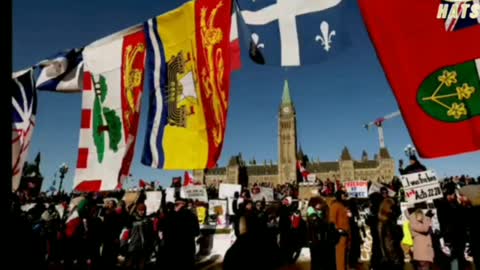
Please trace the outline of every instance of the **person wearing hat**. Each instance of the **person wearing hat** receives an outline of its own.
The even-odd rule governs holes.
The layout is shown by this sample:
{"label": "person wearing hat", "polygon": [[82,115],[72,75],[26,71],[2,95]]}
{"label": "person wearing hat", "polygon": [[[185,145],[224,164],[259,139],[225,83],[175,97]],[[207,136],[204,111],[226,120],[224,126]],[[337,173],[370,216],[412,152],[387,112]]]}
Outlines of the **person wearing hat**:
{"label": "person wearing hat", "polygon": [[336,270],[347,270],[347,258],[348,244],[350,233],[350,224],[349,219],[351,214],[345,204],[347,197],[347,193],[342,190],[338,190],[335,194],[335,200],[331,203],[330,207],[329,216],[329,221],[335,225],[341,237],[339,241],[336,246]]}
{"label": "person wearing hat", "polygon": [[410,163],[404,170],[403,165],[403,160],[400,160],[399,163],[399,171],[401,175],[409,174],[412,173],[425,171],[427,170],[425,166],[419,162],[419,161],[416,156],[416,155],[412,154],[414,155],[410,155],[409,158]]}

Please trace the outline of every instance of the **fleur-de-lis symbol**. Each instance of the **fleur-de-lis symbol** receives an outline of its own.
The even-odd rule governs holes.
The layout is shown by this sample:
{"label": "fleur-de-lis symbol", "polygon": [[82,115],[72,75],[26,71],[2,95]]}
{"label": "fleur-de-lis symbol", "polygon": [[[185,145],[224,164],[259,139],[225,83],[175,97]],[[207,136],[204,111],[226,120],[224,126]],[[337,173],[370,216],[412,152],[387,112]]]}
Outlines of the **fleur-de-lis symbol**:
{"label": "fleur-de-lis symbol", "polygon": [[251,37],[253,42],[257,48],[264,48],[264,44],[262,43],[260,43],[260,38],[258,34],[254,33],[252,33]]}
{"label": "fleur-de-lis symbol", "polygon": [[320,25],[320,31],[321,35],[317,35],[315,38],[315,39],[317,42],[321,41],[321,45],[323,46],[324,50],[328,52],[331,49],[332,37],[336,35],[336,31],[334,30],[330,31],[329,26],[329,25],[326,21],[322,21]]}

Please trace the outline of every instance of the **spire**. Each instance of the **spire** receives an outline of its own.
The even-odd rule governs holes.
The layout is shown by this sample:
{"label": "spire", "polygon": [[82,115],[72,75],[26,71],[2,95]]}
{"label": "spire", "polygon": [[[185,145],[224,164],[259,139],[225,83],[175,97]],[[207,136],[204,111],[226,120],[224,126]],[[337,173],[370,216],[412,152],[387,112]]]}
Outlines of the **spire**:
{"label": "spire", "polygon": [[343,150],[342,149],[341,160],[345,161],[346,160],[352,160],[351,156],[347,147],[345,146]]}
{"label": "spire", "polygon": [[299,144],[299,148],[297,152],[297,160],[304,161],[304,158],[305,156],[302,149],[301,144]]}
{"label": "spire", "polygon": [[282,99],[282,105],[290,105],[292,104],[291,95],[290,97],[290,92],[287,79],[286,81],[285,79],[283,92]]}

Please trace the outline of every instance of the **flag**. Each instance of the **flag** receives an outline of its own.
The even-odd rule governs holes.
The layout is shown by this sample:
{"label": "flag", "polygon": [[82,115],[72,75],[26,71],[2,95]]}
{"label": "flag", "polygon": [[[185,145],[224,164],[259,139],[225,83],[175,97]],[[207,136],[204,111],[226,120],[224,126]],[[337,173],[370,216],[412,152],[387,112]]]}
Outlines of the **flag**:
{"label": "flag", "polygon": [[81,92],[83,85],[83,68],[82,49],[73,49],[61,52],[47,60],[42,61],[37,65],[41,68],[40,73],[37,79],[36,88],[40,90],[62,92],[66,92],[70,93],[75,92]]}
{"label": "flag", "polygon": [[248,37],[250,57],[255,63],[262,64],[289,66],[296,66],[308,64],[316,64],[340,53],[349,46],[349,37],[347,29],[347,23],[342,20],[345,16],[345,8],[347,0],[266,0],[262,1],[236,0],[241,13],[242,32]]}
{"label": "flag", "polygon": [[33,70],[32,68],[20,71],[13,74],[10,86],[11,89],[13,113],[12,118],[12,190],[14,191],[19,188],[24,164],[26,161],[33,131],[36,122],[35,118],[37,109],[37,95],[34,85]]}
{"label": "flag", "polygon": [[65,222],[65,236],[69,239],[75,236],[80,232],[79,230],[83,224],[82,220],[87,214],[88,208],[87,204],[88,204],[87,200],[82,197],[79,197],[80,201],[76,204],[78,205],[72,207],[71,212],[66,221]]}
{"label": "flag", "polygon": [[146,49],[144,32],[141,27],[128,29],[91,44],[83,50],[84,68],[84,89],[82,95],[82,116],[78,159],[74,185],[74,189],[78,191],[88,191],[113,190],[121,187],[129,172],[133,156],[137,132],[140,109],[140,104],[143,88],[144,65]]}
{"label": "flag", "polygon": [[139,182],[139,184],[138,184],[140,188],[145,189],[148,185],[149,184],[142,179],[140,179]]}
{"label": "flag", "polygon": [[301,174],[303,179],[304,180],[306,181],[308,177],[309,173],[304,167],[305,166],[303,166],[301,161],[297,161],[297,168]]}
{"label": "flag", "polygon": [[231,64],[231,72],[241,69],[241,50],[238,32],[237,12],[237,8],[233,5],[231,9],[232,11],[231,25],[230,34],[230,44],[231,60],[230,58]]}
{"label": "flag", "polygon": [[462,1],[442,0],[438,7],[437,18],[445,20],[445,29],[448,31],[456,31],[476,25],[480,24],[480,0],[470,0]]}
{"label": "flag", "polygon": [[185,171],[184,178],[184,186],[194,185],[195,183],[193,176],[187,171]]}
{"label": "flag", "polygon": [[145,143],[142,159],[143,164],[156,168],[186,170],[210,168],[214,167],[220,155],[224,139],[229,101],[230,71],[230,51],[231,1],[209,0],[200,0],[188,2],[174,10],[149,20],[145,24],[148,51],[147,72],[149,74],[150,102]]}
{"label": "flag", "polygon": [[[413,141],[421,157],[426,158],[440,157],[474,151],[480,149],[480,46],[480,24],[452,32],[445,29],[445,21],[436,17],[440,1],[436,0],[413,1],[406,5],[402,1],[359,0],[360,6],[368,31],[377,51],[378,56],[392,88]],[[408,14],[409,19],[404,18]]]}

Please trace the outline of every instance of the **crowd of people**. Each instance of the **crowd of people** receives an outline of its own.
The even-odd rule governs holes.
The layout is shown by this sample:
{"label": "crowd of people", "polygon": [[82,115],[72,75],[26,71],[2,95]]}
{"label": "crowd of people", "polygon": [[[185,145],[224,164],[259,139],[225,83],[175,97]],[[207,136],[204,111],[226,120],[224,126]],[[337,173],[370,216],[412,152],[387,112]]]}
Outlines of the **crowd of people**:
{"label": "crowd of people", "polygon": [[[401,212],[400,204],[403,200],[401,182],[396,178],[365,199],[348,198],[340,182],[327,180],[318,185],[318,195],[305,202],[295,199],[298,194],[298,184],[292,183],[276,186],[263,183],[254,184],[235,194],[232,204],[233,211],[228,218],[237,239],[224,255],[223,269],[257,269],[268,270],[295,263],[304,247],[310,248],[311,269],[337,270],[354,269],[358,266],[364,226],[369,226],[372,239],[370,270],[403,269],[405,263],[411,260],[418,270],[431,269],[435,265],[445,270],[470,269],[465,257],[465,251],[473,258],[476,269],[480,269],[480,224],[478,220],[480,208],[459,194],[458,190],[465,185],[480,185],[480,180],[467,176],[445,178],[442,182],[443,198],[433,200],[433,207],[423,203],[413,205]],[[12,194],[10,211],[13,217],[13,234],[17,240],[10,248],[19,252],[29,260],[18,261],[18,268],[32,266],[38,269],[49,269],[53,266],[60,266],[64,269],[145,269],[149,264],[156,269],[195,269],[197,248],[196,240],[202,234],[196,208],[206,205],[180,198],[179,192],[175,194],[175,202],[166,202],[164,196],[160,207],[147,216],[146,190],[162,190],[162,187],[143,186],[133,203],[125,201],[124,191],[105,193],[39,195],[32,199],[20,192]],[[274,201],[254,200],[252,195],[257,194],[262,186],[274,189]],[[218,187],[210,186],[206,190],[210,198],[218,196]],[[411,166],[404,169],[400,168],[401,173],[420,171],[425,168]],[[431,222],[436,218],[440,226],[436,229]],[[399,225],[398,221],[403,214],[404,222]]]}

